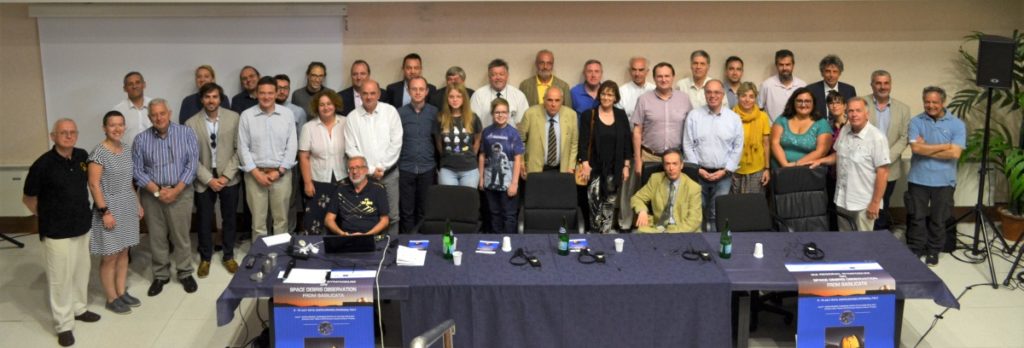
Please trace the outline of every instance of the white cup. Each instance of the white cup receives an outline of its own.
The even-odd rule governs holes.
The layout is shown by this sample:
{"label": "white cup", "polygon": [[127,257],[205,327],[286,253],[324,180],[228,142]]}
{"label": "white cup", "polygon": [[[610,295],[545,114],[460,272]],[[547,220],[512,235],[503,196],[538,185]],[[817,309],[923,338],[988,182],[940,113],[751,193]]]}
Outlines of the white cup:
{"label": "white cup", "polygon": [[753,256],[758,259],[763,258],[764,255],[763,250],[763,244],[761,243],[755,243],[754,252],[753,251]]}
{"label": "white cup", "polygon": [[503,252],[510,252],[512,251],[511,240],[509,236],[504,236],[502,242],[502,248],[501,248]]}
{"label": "white cup", "polygon": [[462,258],[463,254],[462,251],[453,251],[452,253],[454,265],[456,266],[460,266],[462,262]]}
{"label": "white cup", "polygon": [[622,238],[616,238],[614,239],[615,251],[620,254],[623,250],[624,244],[624,239]]}

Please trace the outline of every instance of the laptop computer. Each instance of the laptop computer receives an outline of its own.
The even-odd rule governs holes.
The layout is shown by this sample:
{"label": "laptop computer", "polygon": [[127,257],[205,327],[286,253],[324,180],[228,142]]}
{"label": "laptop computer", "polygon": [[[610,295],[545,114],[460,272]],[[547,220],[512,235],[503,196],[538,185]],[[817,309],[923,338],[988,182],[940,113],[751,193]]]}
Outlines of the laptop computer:
{"label": "laptop computer", "polygon": [[330,254],[349,253],[376,252],[375,236],[371,235],[361,235],[357,236],[323,236],[325,253]]}

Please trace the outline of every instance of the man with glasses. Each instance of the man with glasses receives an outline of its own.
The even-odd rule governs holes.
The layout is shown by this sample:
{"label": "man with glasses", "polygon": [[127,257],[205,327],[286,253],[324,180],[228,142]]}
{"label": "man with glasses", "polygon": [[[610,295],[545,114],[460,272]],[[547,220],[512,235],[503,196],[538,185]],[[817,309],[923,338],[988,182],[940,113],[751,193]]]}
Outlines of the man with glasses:
{"label": "man with glasses", "polygon": [[100,315],[87,310],[90,267],[90,256],[89,252],[91,219],[93,214],[89,207],[89,192],[87,188],[87,172],[88,152],[75,146],[78,138],[76,123],[68,118],[55,121],[49,137],[54,143],[53,148],[38,158],[30,167],[23,190],[23,203],[38,219],[38,230],[45,261],[50,307],[59,346],[71,346],[76,342],[72,332],[76,321],[93,322],[100,320]]}
{"label": "man with glasses", "polygon": [[693,108],[688,115],[683,134],[683,148],[686,155],[685,162],[696,164],[699,168],[699,183],[702,189],[705,231],[716,231],[715,198],[729,194],[732,176],[738,167],[743,146],[744,131],[740,117],[724,105],[725,92],[723,83],[715,78],[704,83],[705,106]]}
{"label": "man with glasses", "polygon": [[389,206],[388,195],[384,187],[380,183],[367,180],[368,166],[365,158],[361,156],[352,156],[347,160],[349,177],[340,182],[335,193],[330,202],[325,220],[325,224],[328,230],[335,234],[343,236],[360,235],[377,235],[389,227]]}
{"label": "man with glasses", "polygon": [[233,257],[236,230],[236,214],[241,177],[236,145],[238,130],[239,114],[221,106],[222,87],[214,83],[207,83],[200,88],[200,94],[203,110],[188,119],[185,124],[194,131],[198,140],[199,162],[197,168],[197,177],[193,184],[196,194],[199,229],[198,234],[200,261],[197,273],[198,278],[208,277],[213,250],[212,230],[215,224],[214,207],[219,198],[221,204],[223,247],[222,264],[232,275],[239,266]]}

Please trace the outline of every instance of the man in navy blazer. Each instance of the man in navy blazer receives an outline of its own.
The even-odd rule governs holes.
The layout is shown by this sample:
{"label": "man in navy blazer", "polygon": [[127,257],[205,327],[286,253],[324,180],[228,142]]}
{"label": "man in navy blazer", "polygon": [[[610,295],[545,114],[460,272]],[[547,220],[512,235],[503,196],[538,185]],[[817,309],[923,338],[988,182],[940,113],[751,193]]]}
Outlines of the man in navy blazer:
{"label": "man in navy blazer", "polygon": [[[416,53],[410,53],[404,57],[402,66],[403,80],[398,81],[388,85],[385,91],[385,95],[382,95],[381,100],[397,108],[398,108],[409,102],[407,84],[412,78],[421,77],[422,69],[422,61],[420,56]],[[436,90],[435,86],[428,83],[428,95],[433,94]]]}
{"label": "man in navy blazer", "polygon": [[[343,116],[347,116],[354,110],[362,105],[361,99],[358,93],[361,89],[364,82],[370,79],[370,65],[365,61],[360,59],[353,62],[350,71],[351,81],[352,85],[340,91],[339,94],[343,102],[343,108],[336,111]],[[384,91],[380,90],[381,96],[384,96]]]}
{"label": "man in navy blazer", "polygon": [[822,117],[829,117],[825,99],[828,91],[835,90],[846,100],[857,95],[854,87],[848,84],[838,81],[844,69],[843,61],[836,55],[831,54],[824,57],[819,63],[819,67],[823,80],[808,85],[807,87],[813,95],[815,100],[815,109]]}

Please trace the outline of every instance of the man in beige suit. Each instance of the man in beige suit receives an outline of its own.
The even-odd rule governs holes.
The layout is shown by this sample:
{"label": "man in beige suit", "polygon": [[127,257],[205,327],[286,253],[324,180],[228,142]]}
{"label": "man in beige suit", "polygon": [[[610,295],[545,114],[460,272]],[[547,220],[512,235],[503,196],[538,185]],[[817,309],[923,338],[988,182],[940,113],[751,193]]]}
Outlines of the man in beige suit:
{"label": "man in beige suit", "polygon": [[547,90],[543,104],[530,107],[525,113],[522,120],[517,128],[525,144],[525,154],[526,170],[523,175],[545,171],[572,173],[575,167],[578,150],[578,139],[577,114],[570,108],[563,105],[563,91],[556,87],[552,87]]}
{"label": "man in beige suit", "polygon": [[911,115],[907,105],[891,97],[891,74],[884,70],[876,70],[871,75],[871,82],[872,94],[863,98],[867,101],[867,107],[869,115],[869,122],[880,130],[887,138],[889,146],[889,157],[891,162],[889,166],[887,186],[885,190],[881,212],[873,227],[877,230],[889,229],[891,224],[891,216],[889,212],[891,197],[895,186],[903,171],[901,156],[908,144],[908,131]]}
{"label": "man in beige suit", "polygon": [[199,250],[201,260],[197,273],[200,279],[208,276],[213,249],[212,232],[214,223],[214,206],[219,197],[221,203],[223,247],[222,263],[229,273],[234,273],[239,267],[233,256],[236,228],[236,212],[241,178],[237,150],[237,141],[239,114],[220,106],[220,97],[223,93],[221,87],[214,83],[207,83],[200,88],[200,96],[203,109],[185,122],[194,131],[198,139],[199,162],[197,169],[197,178],[193,183],[195,189],[199,222],[198,234]]}
{"label": "man in beige suit", "polygon": [[[556,87],[563,91],[567,91],[571,88],[568,83],[558,78],[553,74],[554,64],[554,55],[550,50],[544,49],[537,53],[535,62],[536,70],[536,75],[524,79],[519,85],[519,90],[523,92],[530,106],[537,105],[543,103],[542,98],[550,87]],[[571,107],[571,96],[565,94],[562,105]]]}

